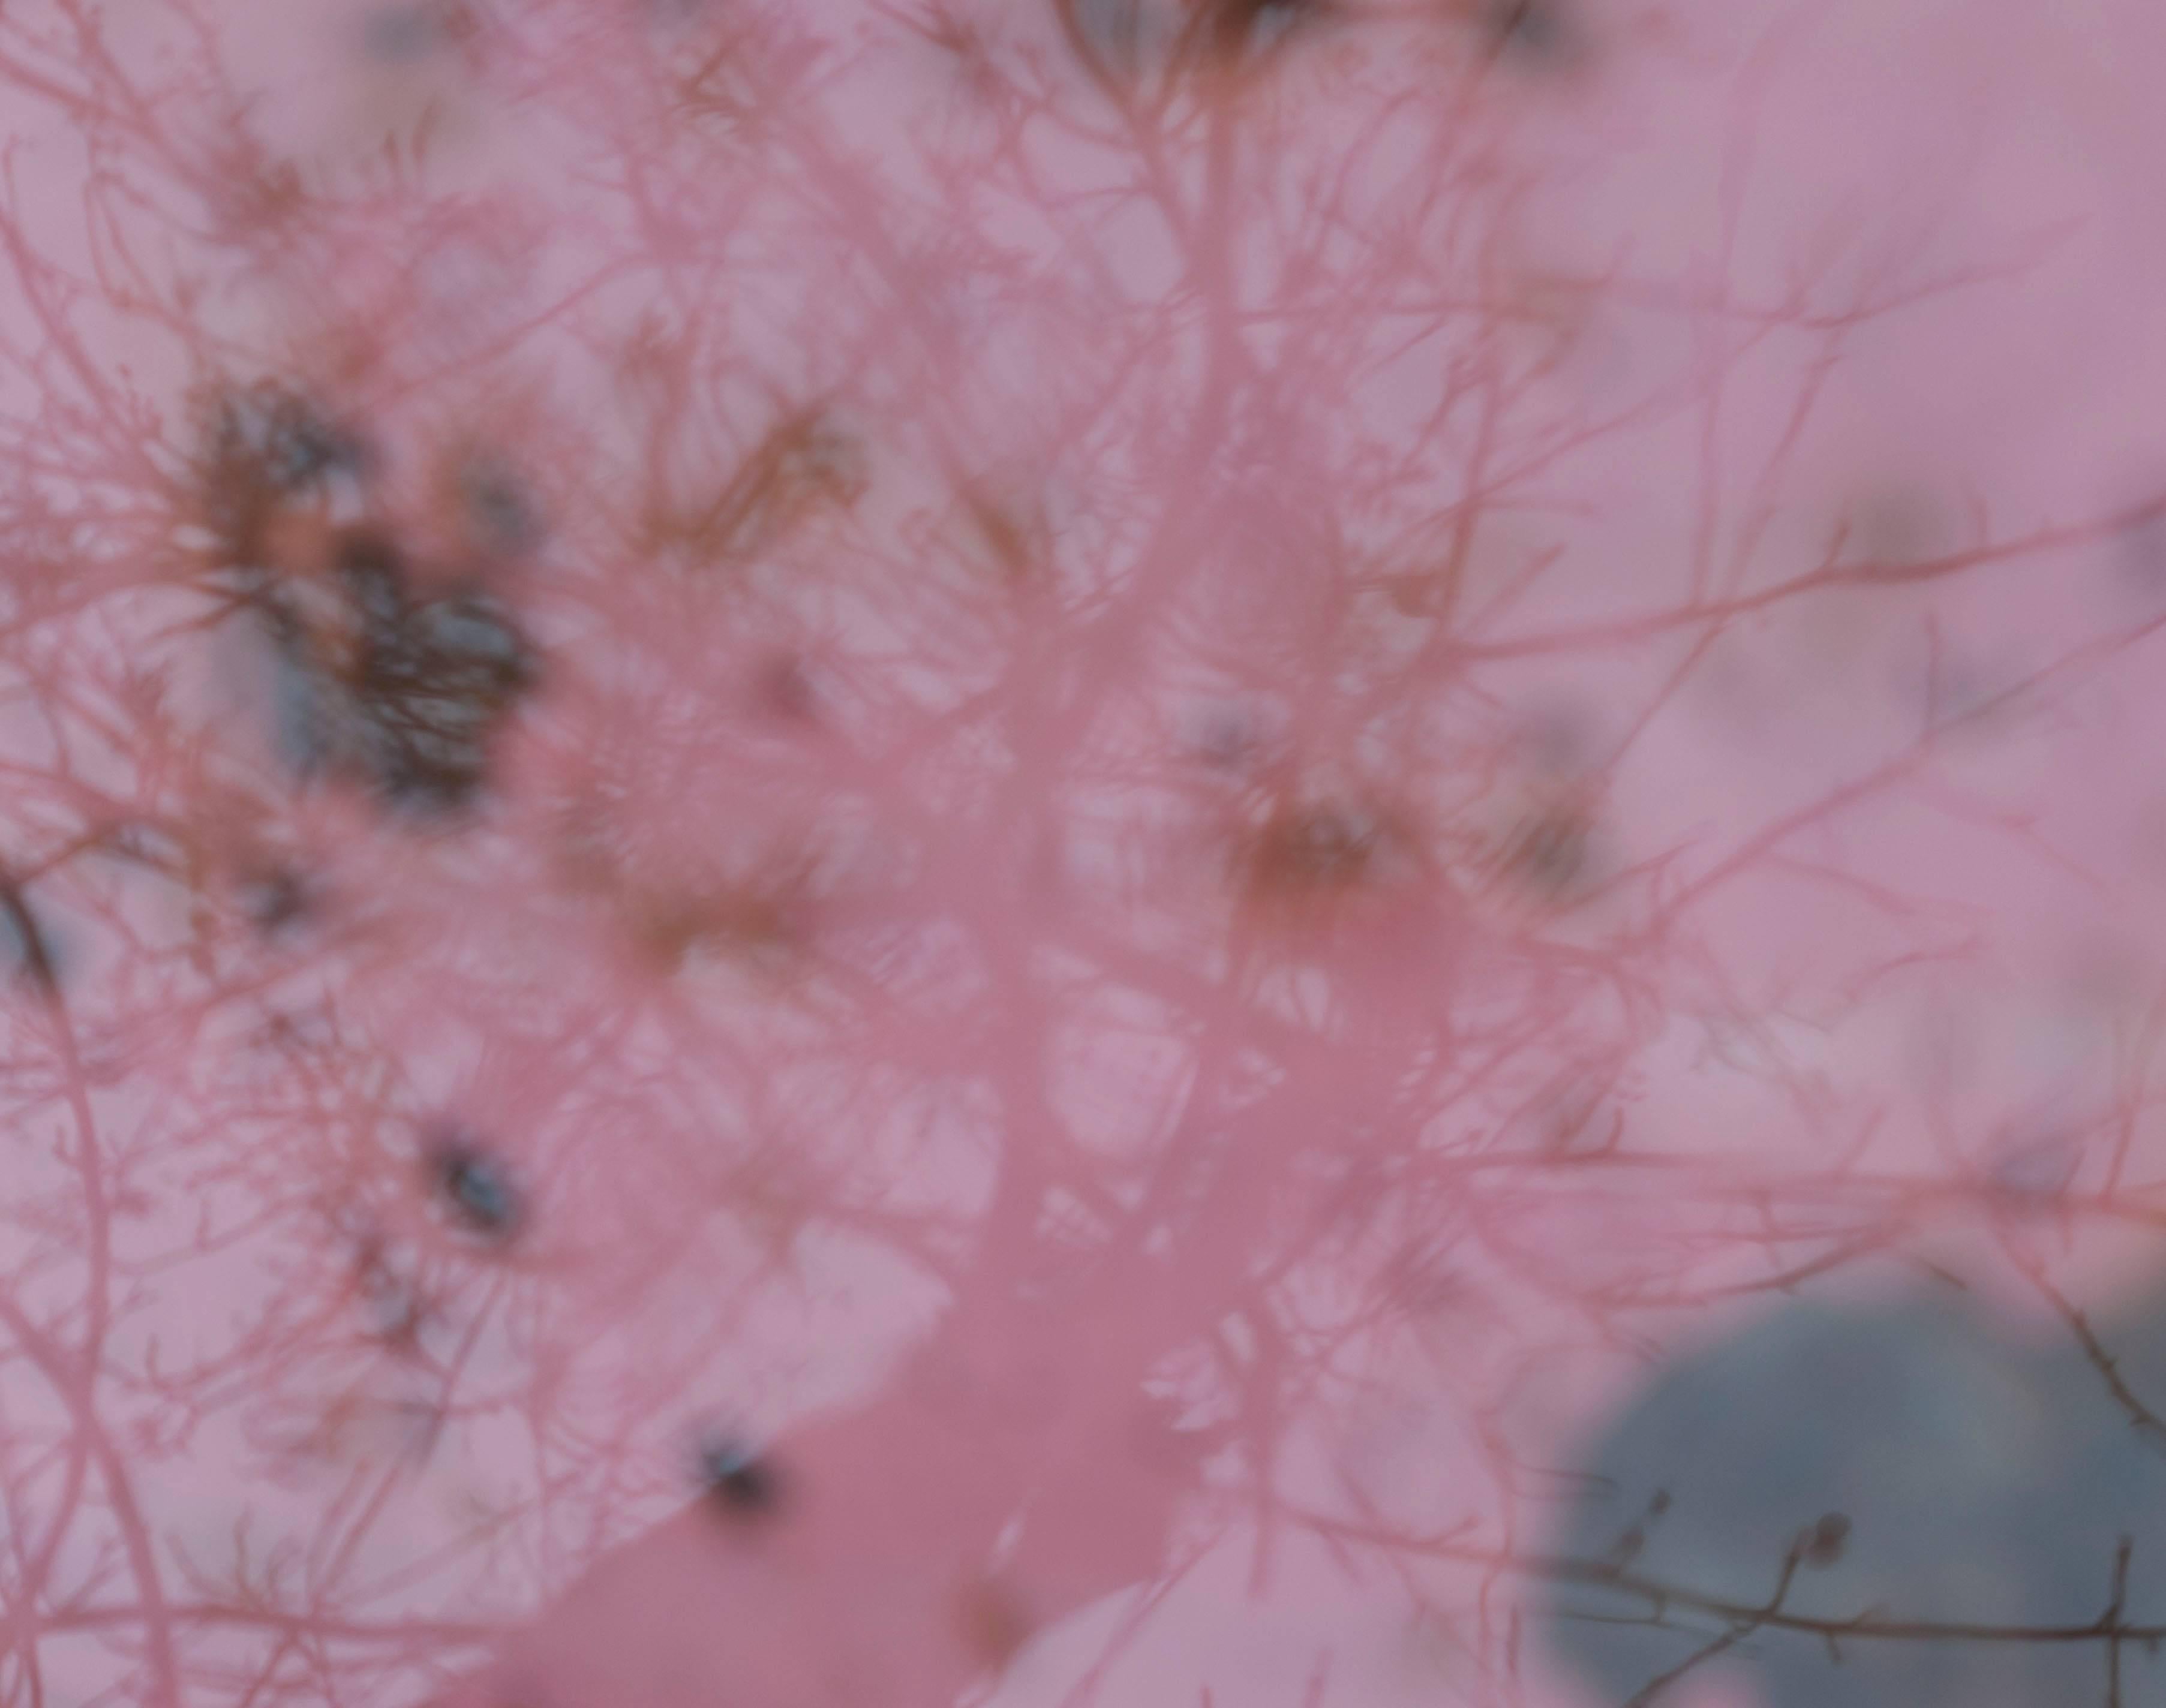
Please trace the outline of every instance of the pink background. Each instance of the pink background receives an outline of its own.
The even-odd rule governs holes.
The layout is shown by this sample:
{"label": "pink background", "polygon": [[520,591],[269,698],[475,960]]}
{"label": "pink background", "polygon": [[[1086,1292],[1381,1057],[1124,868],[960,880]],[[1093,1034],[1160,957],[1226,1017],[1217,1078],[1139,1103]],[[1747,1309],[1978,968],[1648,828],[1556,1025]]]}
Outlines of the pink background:
{"label": "pink background", "polygon": [[[565,0],[450,8],[40,0],[0,14],[0,848],[66,953],[61,1006],[18,990],[0,1016],[3,1650],[8,1700],[416,1704],[500,1663],[556,1704],[943,1701],[1571,1703],[1519,1615],[1557,1464],[1601,1405],[1795,1272],[1868,1290],[1936,1262],[2042,1319],[2040,1275],[2085,1299],[2142,1288],[2160,1207],[2151,1083],[2166,925],[2160,417],[2162,46],[2149,10],[2128,3],[1579,6],[1560,55],[1489,58],[1463,8],[1342,0],[1233,61],[1179,61],[1175,0],[1137,0],[1138,71],[1089,75],[1119,0],[949,6]],[[335,400],[382,448],[363,508],[441,567],[487,557],[455,495],[475,457],[515,472],[547,533],[488,570],[540,644],[547,679],[501,744],[502,787],[473,829],[418,836],[336,788],[294,792],[270,763],[262,647],[220,615],[191,461],[198,387],[271,374]],[[533,1227],[500,1259],[454,1238],[415,1187],[414,1124],[447,1112],[491,1139],[535,1194]],[[769,1437],[804,1494],[753,1541],[681,1517],[689,1435],[721,1417]],[[273,846],[315,876],[323,909],[272,946],[238,919],[234,873]],[[420,1351],[398,1352],[362,1306],[369,1261],[425,1310]],[[1176,1396],[1190,1444],[1136,1445],[1144,1379]],[[493,1641],[629,1539],[585,1591],[493,1658]],[[975,1399],[890,1372],[926,1335]],[[1300,836],[1350,836],[1366,852],[1322,871]]]}

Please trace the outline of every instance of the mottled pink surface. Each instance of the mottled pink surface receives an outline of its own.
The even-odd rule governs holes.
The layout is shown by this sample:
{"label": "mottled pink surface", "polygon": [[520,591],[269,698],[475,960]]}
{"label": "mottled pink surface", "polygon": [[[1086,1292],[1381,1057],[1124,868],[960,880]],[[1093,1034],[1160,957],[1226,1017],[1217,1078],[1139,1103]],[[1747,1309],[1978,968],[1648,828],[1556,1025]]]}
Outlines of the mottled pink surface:
{"label": "mottled pink surface", "polygon": [[[1575,4],[1552,52],[1495,45],[1449,0],[1218,10],[1164,0],[335,5],[314,0],[37,0],[0,13],[0,859],[52,940],[58,997],[18,978],[1,1012],[0,1698],[8,1702],[921,1708],[975,1690],[1003,1704],[1573,1703],[1522,1616],[1566,1442],[1670,1345],[1802,1271],[1870,1289],[1936,1263],[2043,1320],[2042,1276],[2083,1298],[2142,1284],[2161,1205],[2150,1073],[2166,994],[2162,408],[2166,48],[2138,3]],[[471,823],[416,829],[334,779],[298,786],[275,759],[267,646],[234,614],[200,414],[215,387],[271,376],[361,426],[378,452],[365,477],[279,507],[256,549],[298,584],[339,522],[372,516],[436,579],[478,574],[517,612],[542,661]],[[448,1120],[486,1139],[530,1212],[501,1249],[449,1227],[413,1162],[418,1134]],[[691,1445],[721,1426],[775,1444],[779,1504],[745,1521],[694,1500]],[[313,905],[268,939],[246,920],[242,879],[270,862],[304,873]],[[495,470],[541,520],[531,541],[461,497]]]}

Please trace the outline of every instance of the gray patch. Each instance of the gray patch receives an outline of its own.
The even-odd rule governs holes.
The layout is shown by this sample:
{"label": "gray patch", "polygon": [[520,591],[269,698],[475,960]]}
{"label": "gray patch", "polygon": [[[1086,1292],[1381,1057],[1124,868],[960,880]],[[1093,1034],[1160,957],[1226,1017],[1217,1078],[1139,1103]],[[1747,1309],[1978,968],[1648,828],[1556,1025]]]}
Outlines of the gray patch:
{"label": "gray patch", "polygon": [[[1551,1594],[1553,1645],[1613,1702],[1672,1700],[1719,1648],[1724,1664],[1747,1667],[1772,1708],[2011,1708],[2106,1703],[2110,1645],[2095,1638],[2023,1639],[1957,1634],[1871,1637],[1842,1627],[1861,1616],[2000,1632],[2090,1626],[2108,1611],[2121,1537],[2134,1537],[2122,1617],[2134,1624],[2166,1625],[2166,1456],[2079,1347],[2024,1348],[1970,1311],[1923,1302],[1908,1308],[1847,1313],[1797,1305],[1661,1376],[1593,1446],[1562,1531],[1561,1558],[1576,1564]],[[2166,1667],[2134,1642],[2122,1646],[2120,1701],[2127,1708],[2166,1705]],[[2166,1394],[2158,1348],[2116,1343],[2132,1388]],[[1820,1626],[1784,1629],[1757,1616],[1781,1594],[1780,1612]]]}

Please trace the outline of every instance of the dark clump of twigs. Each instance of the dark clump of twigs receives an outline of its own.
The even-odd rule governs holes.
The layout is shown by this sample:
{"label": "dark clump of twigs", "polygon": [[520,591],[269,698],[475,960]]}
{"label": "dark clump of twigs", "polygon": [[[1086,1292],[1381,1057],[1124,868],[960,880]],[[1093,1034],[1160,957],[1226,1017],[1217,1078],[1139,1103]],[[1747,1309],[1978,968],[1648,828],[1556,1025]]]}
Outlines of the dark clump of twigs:
{"label": "dark clump of twigs", "polygon": [[275,517],[292,507],[320,502],[336,477],[358,479],[367,474],[374,458],[362,438],[305,395],[286,386],[265,382],[228,391],[211,408],[199,475],[203,518],[219,537],[221,554],[239,565],[259,567],[268,551],[267,531]]}
{"label": "dark clump of twigs", "polygon": [[288,746],[304,773],[320,770],[357,778],[394,809],[427,817],[456,813],[473,806],[487,783],[490,746],[499,728],[536,683],[537,671],[529,643],[497,600],[480,588],[462,588],[425,600],[415,598],[400,555],[379,535],[361,532],[346,540],[336,553],[335,607],[315,625],[288,609],[273,615],[273,635],[288,676]]}
{"label": "dark clump of twigs", "polygon": [[[278,746],[302,777],[329,772],[362,783],[391,809],[423,817],[457,813],[474,804],[487,783],[489,751],[500,726],[537,681],[535,653],[520,627],[477,572],[420,588],[404,549],[384,526],[349,519],[357,509],[367,514],[378,456],[358,432],[298,387],[269,382],[224,389],[209,404],[197,472],[196,511],[211,535],[214,576],[263,623],[272,648]],[[536,544],[540,522],[531,498],[501,467],[480,464],[469,470],[462,497],[468,548],[486,561],[515,556]]]}

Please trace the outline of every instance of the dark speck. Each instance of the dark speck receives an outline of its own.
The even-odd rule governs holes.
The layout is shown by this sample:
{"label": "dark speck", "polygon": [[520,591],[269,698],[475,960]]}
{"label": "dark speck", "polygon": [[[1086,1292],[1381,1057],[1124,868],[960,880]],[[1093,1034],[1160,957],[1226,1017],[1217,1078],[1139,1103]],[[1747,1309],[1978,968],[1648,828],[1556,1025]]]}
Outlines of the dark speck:
{"label": "dark speck", "polygon": [[508,556],[518,556],[532,550],[539,542],[543,531],[541,518],[526,491],[508,470],[493,465],[481,465],[469,470],[461,481],[462,493],[468,528],[483,548]]}
{"label": "dark speck", "polygon": [[1830,1512],[1823,1516],[1801,1536],[1799,1542],[1799,1558],[1808,1567],[1825,1568],[1837,1563],[1843,1556],[1852,1529],[1851,1519],[1841,1512]]}
{"label": "dark speck", "polygon": [[770,1460],[742,1442],[726,1438],[709,1442],[700,1452],[700,1476],[710,1494],[722,1508],[734,1515],[755,1517],[772,1511],[780,1498],[779,1479]]}
{"label": "dark speck", "polygon": [[60,978],[50,934],[35,915],[18,885],[0,882],[0,956],[4,957],[7,970],[18,983],[47,997],[56,994]]}
{"label": "dark speck", "polygon": [[439,1195],[457,1220],[468,1231],[495,1241],[506,1240],[516,1233],[523,1215],[520,1194],[505,1166],[471,1140],[452,1136],[436,1140],[430,1145],[425,1160]]}
{"label": "dark speck", "polygon": [[311,909],[312,899],[309,888],[298,875],[288,868],[275,868],[248,876],[238,885],[240,904],[248,918],[265,934],[275,934],[304,920]]}

